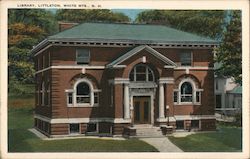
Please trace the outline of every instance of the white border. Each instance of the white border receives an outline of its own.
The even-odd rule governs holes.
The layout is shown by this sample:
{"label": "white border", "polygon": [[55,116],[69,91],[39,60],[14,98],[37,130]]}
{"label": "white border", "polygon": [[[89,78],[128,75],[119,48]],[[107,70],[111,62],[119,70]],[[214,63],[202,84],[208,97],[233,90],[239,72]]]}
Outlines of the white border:
{"label": "white border", "polygon": [[[1,45],[0,64],[1,72],[0,70],[1,86],[0,84],[1,94],[0,100],[1,108],[1,157],[4,158],[28,158],[32,159],[37,158],[58,158],[104,158],[102,159],[118,158],[117,154],[121,158],[160,158],[158,159],[167,158],[242,158],[249,158],[249,87],[249,18],[249,1],[247,0],[230,1],[220,0],[199,0],[193,1],[181,0],[171,0],[166,1],[154,0],[145,0],[141,1],[137,0],[131,1],[105,1],[107,0],[99,1],[70,1],[66,0],[62,3],[73,4],[71,3],[83,4],[87,4],[87,9],[91,9],[91,4],[97,4],[95,8],[98,8],[98,4],[101,4],[102,8],[130,9],[134,8],[135,9],[183,9],[242,9],[243,19],[242,17],[243,31],[242,36],[243,44],[243,58],[242,62],[243,74],[243,123],[243,152],[227,153],[228,152],[222,153],[145,153],[121,153],[52,153],[7,153],[7,82],[7,28],[7,8],[16,8],[17,6],[17,2],[13,1],[1,1],[1,35]],[[54,1],[20,1],[18,3],[49,4],[61,3],[56,0]]]}

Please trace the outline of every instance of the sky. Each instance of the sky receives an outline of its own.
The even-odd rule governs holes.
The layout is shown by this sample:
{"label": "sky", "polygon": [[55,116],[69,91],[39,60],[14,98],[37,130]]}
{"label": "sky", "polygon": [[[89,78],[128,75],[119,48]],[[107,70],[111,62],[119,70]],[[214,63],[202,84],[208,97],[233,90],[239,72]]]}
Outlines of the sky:
{"label": "sky", "polygon": [[[131,22],[135,21],[137,14],[138,14],[143,11],[145,11],[145,9],[111,9],[112,12],[118,13],[122,13],[128,16],[131,20]],[[49,10],[53,13],[57,13],[56,12],[57,9],[47,9]]]}
{"label": "sky", "polygon": [[135,21],[137,15],[141,12],[145,11],[145,9],[111,9],[111,11],[117,13],[117,12],[122,13],[126,15],[130,18],[132,22]]}

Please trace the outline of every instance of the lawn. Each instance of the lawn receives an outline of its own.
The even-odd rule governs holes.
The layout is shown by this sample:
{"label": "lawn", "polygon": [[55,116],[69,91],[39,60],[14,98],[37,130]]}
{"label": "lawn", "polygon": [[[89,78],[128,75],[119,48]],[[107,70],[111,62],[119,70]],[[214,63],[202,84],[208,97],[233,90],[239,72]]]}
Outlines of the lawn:
{"label": "lawn", "polygon": [[218,125],[217,127],[217,131],[215,132],[201,133],[191,135],[184,137],[172,137],[174,136],[169,137],[170,140],[185,152],[241,152],[242,150],[242,129],[240,128],[229,126]]}
{"label": "lawn", "polygon": [[32,116],[33,112],[33,107],[34,99],[29,96],[21,99],[17,97],[12,96],[9,100],[8,120],[8,148],[9,152],[156,152],[157,150],[152,146],[140,140],[135,139],[121,140],[115,140],[93,139],[88,139],[84,138],[78,139],[53,140],[47,141],[49,140],[42,140],[37,137],[32,133],[27,130],[33,127],[33,120]]}

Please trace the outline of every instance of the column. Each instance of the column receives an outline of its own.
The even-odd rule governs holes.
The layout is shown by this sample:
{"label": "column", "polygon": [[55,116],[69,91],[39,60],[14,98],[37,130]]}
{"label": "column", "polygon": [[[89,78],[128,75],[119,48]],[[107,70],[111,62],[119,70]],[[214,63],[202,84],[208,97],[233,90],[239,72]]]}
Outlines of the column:
{"label": "column", "polygon": [[159,83],[159,119],[164,118],[165,118],[164,115],[164,90],[163,83]]}
{"label": "column", "polygon": [[125,83],[124,86],[124,119],[129,119],[130,117],[129,101],[129,89],[128,84]]}

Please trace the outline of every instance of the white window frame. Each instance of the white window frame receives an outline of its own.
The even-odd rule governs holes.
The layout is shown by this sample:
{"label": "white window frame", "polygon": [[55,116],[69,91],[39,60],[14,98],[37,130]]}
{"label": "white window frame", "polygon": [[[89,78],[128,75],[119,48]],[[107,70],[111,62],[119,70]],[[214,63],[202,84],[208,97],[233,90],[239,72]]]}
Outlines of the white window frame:
{"label": "white window frame", "polygon": [[[91,81],[86,78],[84,78],[79,80],[74,84],[73,89],[66,89],[65,92],[66,92],[67,104],[68,107],[98,107],[100,102],[100,94],[101,90],[95,89],[94,88]],[[77,92],[77,85],[83,82],[84,82],[87,84],[88,84],[90,92],[90,102],[88,103],[77,103],[77,94],[76,96]],[[98,103],[94,103],[94,93],[97,93],[98,95]],[[72,104],[69,103],[68,98],[69,93],[72,93]]]}
{"label": "white window frame", "polygon": [[[179,84],[178,89],[174,89],[174,91],[178,92],[177,102],[174,102],[175,105],[201,105],[202,101],[201,99],[202,97],[202,93],[203,89],[201,89],[197,88],[195,82],[190,78],[186,78],[182,80]],[[183,83],[184,83],[187,82],[191,84],[192,88],[192,102],[181,102],[181,87]],[[196,97],[196,92],[200,92],[200,100],[198,103]]]}

